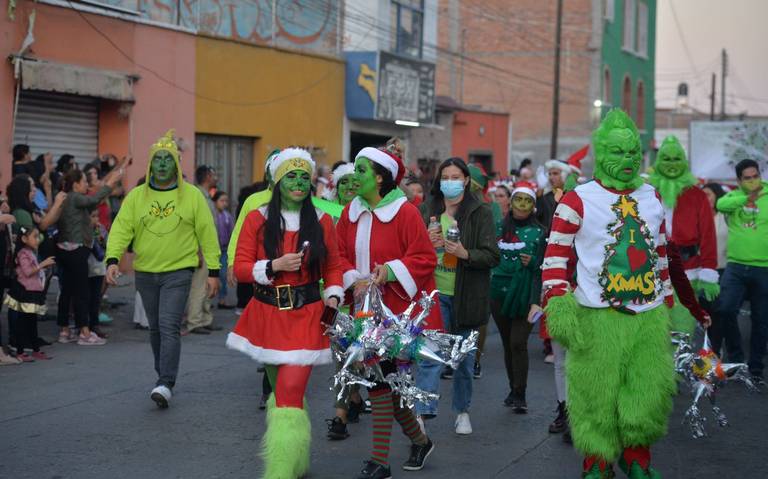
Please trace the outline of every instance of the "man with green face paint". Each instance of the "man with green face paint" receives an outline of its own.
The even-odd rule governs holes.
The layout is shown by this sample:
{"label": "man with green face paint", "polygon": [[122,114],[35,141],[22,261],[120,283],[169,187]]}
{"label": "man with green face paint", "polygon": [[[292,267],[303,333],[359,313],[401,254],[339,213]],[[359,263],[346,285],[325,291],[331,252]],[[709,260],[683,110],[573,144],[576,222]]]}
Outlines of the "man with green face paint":
{"label": "man with green face paint", "polygon": [[[719,276],[717,272],[717,246],[713,216],[710,205],[705,193],[697,185],[698,181],[691,172],[684,149],[676,137],[668,136],[662,143],[659,149],[653,171],[648,180],[660,193],[665,211],[668,240],[678,248],[687,275],[698,295],[711,302],[719,295]],[[672,313],[674,330],[692,333],[695,327],[695,320],[682,305],[676,305]]]}
{"label": "man with green face paint", "polygon": [[[568,413],[574,445],[585,454],[582,477],[590,479],[613,478],[612,462],[618,458],[621,469],[632,479],[661,477],[650,466],[650,446],[666,433],[667,418],[672,408],[672,395],[676,392],[668,325],[669,311],[673,301],[666,249],[664,208],[653,187],[644,183],[638,173],[642,160],[640,136],[633,121],[622,110],[611,110],[593,134],[595,180],[579,186],[564,195],[556,210],[542,268],[545,308],[549,334],[567,349]],[[568,265],[575,258],[575,287],[571,284],[574,272]]]}
{"label": "man with green face paint", "polygon": [[[149,397],[161,408],[168,408],[178,373],[181,346],[180,335],[182,316],[187,302],[193,271],[198,265],[198,251],[201,250],[208,265],[219,265],[220,250],[213,218],[203,195],[195,186],[184,181],[180,168],[180,154],[171,129],[151,147],[146,182],[130,191],[123,202],[110,231],[105,258],[107,264],[106,281],[114,286],[119,275],[118,263],[129,244],[133,245],[136,288],[141,297],[150,328],[150,338],[158,380]],[[208,295],[213,298],[219,290],[218,269],[208,269]]]}

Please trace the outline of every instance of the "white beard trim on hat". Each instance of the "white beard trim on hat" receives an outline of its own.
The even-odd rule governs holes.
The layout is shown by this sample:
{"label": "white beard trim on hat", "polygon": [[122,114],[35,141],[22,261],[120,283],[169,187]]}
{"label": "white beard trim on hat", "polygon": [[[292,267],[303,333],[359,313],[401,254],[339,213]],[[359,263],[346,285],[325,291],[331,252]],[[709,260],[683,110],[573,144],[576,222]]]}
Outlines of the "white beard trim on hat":
{"label": "white beard trim on hat", "polygon": [[398,177],[399,169],[398,163],[387,153],[376,148],[370,147],[365,147],[356,155],[355,160],[359,158],[364,157],[380,165],[388,170],[392,174],[392,178],[395,179]]}
{"label": "white beard trim on hat", "polygon": [[355,173],[354,165],[351,163],[346,163],[340,166],[333,170],[332,175],[332,180],[334,185],[338,185],[339,181],[345,176],[352,175]]}

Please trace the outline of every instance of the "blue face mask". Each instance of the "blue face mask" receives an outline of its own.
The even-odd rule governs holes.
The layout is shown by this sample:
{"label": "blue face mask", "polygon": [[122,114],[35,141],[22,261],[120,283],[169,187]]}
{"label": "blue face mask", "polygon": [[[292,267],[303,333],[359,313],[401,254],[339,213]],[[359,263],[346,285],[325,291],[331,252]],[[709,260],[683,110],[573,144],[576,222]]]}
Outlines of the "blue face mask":
{"label": "blue face mask", "polygon": [[464,181],[460,180],[440,180],[440,189],[445,198],[450,199],[456,198],[461,195],[464,191],[465,186]]}

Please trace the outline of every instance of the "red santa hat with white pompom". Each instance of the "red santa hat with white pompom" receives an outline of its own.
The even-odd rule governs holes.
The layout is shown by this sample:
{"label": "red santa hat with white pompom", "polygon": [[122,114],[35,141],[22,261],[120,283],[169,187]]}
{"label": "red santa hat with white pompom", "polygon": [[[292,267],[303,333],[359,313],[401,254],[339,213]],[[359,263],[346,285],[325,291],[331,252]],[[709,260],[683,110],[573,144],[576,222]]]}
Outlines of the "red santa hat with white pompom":
{"label": "red santa hat with white pompom", "polygon": [[355,160],[362,157],[366,158],[380,165],[388,170],[391,174],[396,184],[400,184],[406,172],[406,169],[401,158],[388,150],[369,147],[365,147],[356,155]]}

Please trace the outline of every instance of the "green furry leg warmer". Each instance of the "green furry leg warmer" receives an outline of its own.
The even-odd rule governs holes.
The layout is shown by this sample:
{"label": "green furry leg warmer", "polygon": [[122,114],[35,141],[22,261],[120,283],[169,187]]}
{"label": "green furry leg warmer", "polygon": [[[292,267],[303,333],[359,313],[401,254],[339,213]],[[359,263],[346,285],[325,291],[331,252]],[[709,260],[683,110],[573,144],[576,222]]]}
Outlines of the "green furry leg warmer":
{"label": "green furry leg warmer", "polygon": [[566,370],[568,385],[568,411],[574,445],[587,456],[595,456],[608,462],[614,462],[626,446],[650,445],[665,433],[668,415],[671,409],[675,385],[671,351],[669,347],[669,315],[666,307],[660,306],[651,311],[632,315],[625,314],[609,309],[595,309],[580,307],[577,315],[579,319],[578,326],[585,334],[583,348],[569,349],[566,360]]}
{"label": "green furry leg warmer", "polygon": [[262,441],[262,455],[265,465],[264,479],[296,479],[306,474],[309,468],[310,447],[311,439],[311,427],[308,413],[305,409],[286,407],[276,407],[274,395],[269,398],[266,421],[267,429]]}
{"label": "green furry leg warmer", "polygon": [[584,322],[579,320],[580,311],[584,309],[577,302],[573,293],[567,293],[564,295],[550,298],[545,309],[547,326],[547,330],[552,337],[569,350],[575,350],[583,348],[585,345],[586,337],[585,326]]}

